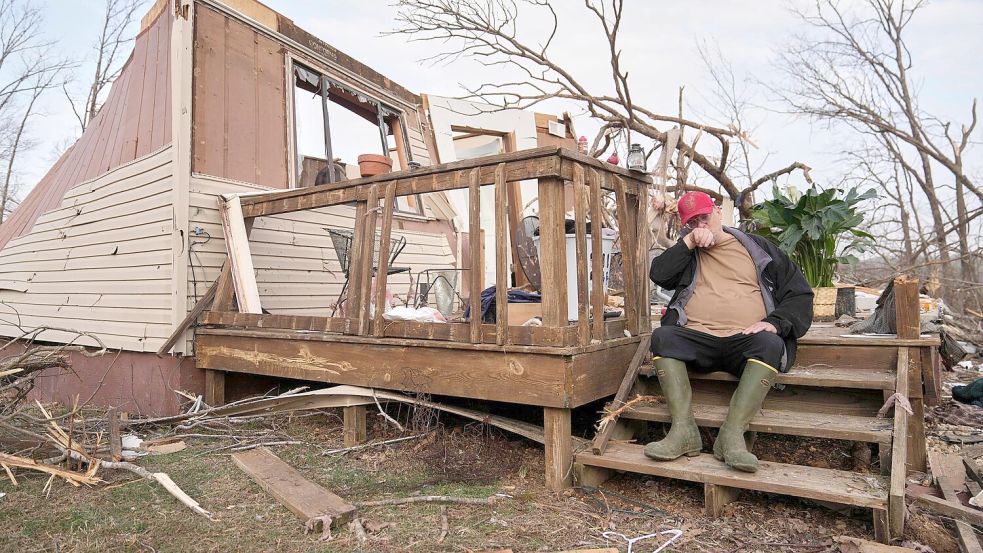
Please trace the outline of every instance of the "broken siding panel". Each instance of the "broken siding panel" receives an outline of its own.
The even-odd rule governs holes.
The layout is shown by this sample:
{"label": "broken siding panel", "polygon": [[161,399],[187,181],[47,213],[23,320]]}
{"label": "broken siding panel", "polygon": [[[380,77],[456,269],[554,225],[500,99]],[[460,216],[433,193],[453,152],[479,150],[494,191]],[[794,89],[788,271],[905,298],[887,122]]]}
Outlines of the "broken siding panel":
{"label": "broken siding panel", "polygon": [[[0,302],[12,313],[16,311],[22,327],[46,325],[75,329],[97,335],[110,347],[138,351],[155,351],[169,334],[171,313],[168,293],[172,274],[169,232],[173,213],[168,192],[171,152],[168,148],[85,184],[82,190],[65,199],[54,217],[31,232],[8,243],[0,252],[0,280],[23,282],[24,291],[0,290]],[[6,316],[0,319],[0,335],[15,336],[21,332]],[[129,194],[132,200],[125,203],[114,203],[114,193]],[[73,220],[65,220],[61,215],[78,209],[82,213]],[[45,333],[42,340],[66,339]]]}
{"label": "broken siding panel", "polygon": [[276,188],[287,187],[286,111],[284,83],[284,58],[279,44],[245,25],[204,6],[197,9],[195,49],[193,135],[193,172]]}
{"label": "broken siding panel", "polygon": [[[0,248],[16,237],[27,234],[41,215],[59,206],[69,190],[80,183],[92,179],[118,166],[124,165],[160,149],[169,141],[170,107],[167,102],[158,102],[152,120],[145,120],[142,113],[135,134],[138,148],[132,149],[125,146],[135,140],[131,126],[119,124],[123,119],[121,108],[127,103],[126,96],[143,98],[143,89],[159,89],[160,75],[169,75],[170,55],[158,56],[154,72],[146,69],[138,73],[134,53],[112,87],[106,102],[82,135],[59,159],[4,224],[0,225]],[[158,36],[158,53],[163,46],[159,38],[169,36],[170,10],[164,10],[154,23],[137,37],[134,43],[135,52],[149,51],[151,36]],[[148,125],[159,129],[160,139],[145,148],[139,143]]]}
{"label": "broken siding panel", "polygon": [[[330,236],[323,227],[353,228],[354,224],[354,207],[338,206],[331,208],[305,211],[256,219],[250,237],[250,247],[263,307],[274,313],[289,314],[328,315],[341,290],[344,279]],[[225,193],[256,191],[255,187],[195,175],[192,179],[190,220],[191,227],[200,226],[212,237],[207,243],[195,247],[194,276],[189,272],[189,280],[193,277],[198,281],[197,291],[189,295],[189,309],[218,275],[226,256],[218,214],[216,196]],[[405,235],[408,244],[395,265],[412,267],[414,272],[427,268],[447,268],[455,266],[453,252],[442,234],[393,229],[394,235]],[[411,275],[399,274],[389,276],[390,285],[397,294],[405,298]]]}

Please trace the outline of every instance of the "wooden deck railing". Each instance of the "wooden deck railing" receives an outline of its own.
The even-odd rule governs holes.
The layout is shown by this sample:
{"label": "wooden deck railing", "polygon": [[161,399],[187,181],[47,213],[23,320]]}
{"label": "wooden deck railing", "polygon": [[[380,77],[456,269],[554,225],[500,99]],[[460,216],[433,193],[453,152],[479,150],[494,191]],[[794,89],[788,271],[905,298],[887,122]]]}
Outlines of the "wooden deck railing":
{"label": "wooden deck railing", "polygon": [[[217,287],[215,303],[204,319],[206,324],[316,330],[364,336],[416,338],[481,344],[583,347],[650,331],[647,268],[648,236],[645,195],[649,178],[568,150],[550,147],[476,159],[321,186],[224,198],[222,207],[229,260]],[[481,249],[479,222],[481,186],[494,186],[496,325],[482,325],[479,304],[482,267],[471,267],[465,272],[474,308],[469,323],[419,323],[384,321],[381,308],[372,313],[370,304],[382,305],[387,283],[387,267],[377,268],[375,298],[370,297],[374,257],[386,264],[393,225],[395,197],[460,189],[469,191],[469,244],[474,260]],[[355,219],[347,317],[304,317],[261,314],[245,236],[253,218],[355,202]],[[537,180],[540,224],[540,260],[543,327],[510,326],[507,305],[507,292],[512,278],[507,263],[510,246],[507,186],[512,182]],[[624,272],[624,316],[605,322],[602,277],[602,194],[614,193]],[[568,290],[564,207],[568,182],[571,186],[574,207],[576,290]],[[577,325],[569,324],[568,293],[577,295]],[[240,313],[228,313],[233,293],[237,294]],[[380,222],[379,256],[373,255]],[[594,222],[590,237],[587,233],[587,220]],[[594,254],[588,260],[588,237]]]}

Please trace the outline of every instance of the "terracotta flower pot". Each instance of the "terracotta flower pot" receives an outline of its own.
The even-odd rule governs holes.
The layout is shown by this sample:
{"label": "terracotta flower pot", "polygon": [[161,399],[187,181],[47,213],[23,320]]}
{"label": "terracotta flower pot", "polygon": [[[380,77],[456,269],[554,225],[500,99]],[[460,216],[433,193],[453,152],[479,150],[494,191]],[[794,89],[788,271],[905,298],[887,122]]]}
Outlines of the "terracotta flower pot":
{"label": "terracotta flower pot", "polygon": [[369,177],[389,173],[392,167],[392,160],[385,156],[374,154],[364,154],[357,157],[360,173],[362,177]]}

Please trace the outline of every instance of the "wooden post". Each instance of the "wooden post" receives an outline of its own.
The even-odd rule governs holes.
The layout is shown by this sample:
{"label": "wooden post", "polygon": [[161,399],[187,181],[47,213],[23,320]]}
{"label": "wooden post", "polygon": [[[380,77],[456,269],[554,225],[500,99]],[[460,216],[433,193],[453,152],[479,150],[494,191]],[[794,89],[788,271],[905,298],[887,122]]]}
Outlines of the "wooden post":
{"label": "wooden post", "polygon": [[388,276],[390,248],[390,242],[392,231],[392,222],[395,199],[396,182],[390,182],[386,187],[385,192],[382,227],[379,250],[379,265],[376,280],[375,311],[373,319],[373,334],[378,337],[384,336],[384,321],[383,316]]}
{"label": "wooden post", "polygon": [[[909,373],[908,387],[906,395],[912,408],[913,416],[907,427],[907,471],[925,471],[927,462],[927,450],[924,425],[923,370],[920,364],[922,359],[917,349],[909,349],[908,353],[909,361],[914,366]],[[895,279],[894,285],[897,335],[899,339],[916,339],[920,337],[920,310],[918,289],[920,281],[901,276]]]}
{"label": "wooden post", "polygon": [[217,370],[205,369],[205,403],[213,407],[221,406],[225,404],[225,372]]}
{"label": "wooden post", "polygon": [[636,264],[638,268],[636,283],[638,302],[640,333],[646,334],[651,331],[650,313],[651,311],[649,290],[650,286],[649,271],[649,254],[651,233],[649,228],[648,217],[649,199],[647,185],[639,183],[638,195],[633,197],[634,207],[633,211],[636,221],[635,241],[636,245]]}
{"label": "wooden post", "polygon": [[538,200],[540,212],[540,258],[542,293],[542,306],[544,327],[566,327],[568,322],[567,305],[567,283],[564,202],[564,186],[562,180],[553,178],[540,178],[538,186]]}
{"label": "wooden post", "polygon": [[345,447],[352,447],[365,442],[367,438],[367,431],[366,408],[364,405],[343,407],[343,421],[344,443]]}
{"label": "wooden post", "polygon": [[510,282],[507,259],[509,248],[508,215],[508,200],[506,176],[506,163],[501,163],[496,166],[494,187],[495,197],[495,241],[496,263],[496,344],[503,345],[508,342],[508,303],[507,296]]}
{"label": "wooden post", "polygon": [[917,279],[910,279],[905,276],[899,276],[894,282],[897,336],[901,339],[916,339],[920,337],[920,311]]}
{"label": "wooden post", "polygon": [[473,169],[469,176],[469,239],[471,262],[469,271],[470,307],[470,339],[472,343],[481,343],[481,307],[480,296],[483,271],[482,238],[480,226],[480,200],[479,169]]}
{"label": "wooden post", "polygon": [[635,262],[636,254],[634,235],[635,229],[634,220],[629,214],[630,208],[624,180],[619,176],[615,176],[614,181],[617,205],[616,210],[619,229],[619,240],[621,247],[624,287],[624,301],[627,329],[632,335],[637,335],[639,331],[638,316],[638,301],[635,284],[637,269]]}
{"label": "wooden post", "polygon": [[558,408],[544,407],[544,413],[545,463],[547,487],[555,492],[572,487],[572,463],[571,410],[566,408]]}
{"label": "wooden post", "polygon": [[[356,306],[358,321],[358,334],[363,336],[369,334],[369,316],[372,299],[371,294],[371,288],[373,277],[374,245],[375,232],[377,224],[379,193],[379,184],[373,184],[369,190],[366,206],[362,255],[360,259],[353,258],[352,261],[360,264],[361,277],[360,282],[360,304]],[[380,257],[378,270],[382,270],[383,261]]]}
{"label": "wooden post", "polygon": [[[905,503],[904,498],[907,473],[906,463],[907,453],[908,413],[901,407],[900,402],[896,402],[894,408],[894,419],[888,511],[889,533],[892,538],[900,538],[903,533],[905,518]],[[908,392],[909,350],[905,346],[898,350],[896,393],[903,397],[907,398]]]}
{"label": "wooden post", "polygon": [[588,279],[588,266],[589,260],[587,252],[586,224],[587,194],[584,182],[584,175],[582,166],[576,163],[573,170],[573,191],[575,203],[575,227],[577,284],[578,312],[578,343],[582,346],[587,346],[590,342]]}
{"label": "wooden post", "polygon": [[349,268],[347,294],[345,301],[345,316],[356,324],[348,324],[348,334],[358,334],[358,322],[359,313],[358,308],[361,304],[361,280],[363,276],[361,259],[363,258],[365,217],[366,213],[366,202],[356,202],[351,249],[349,256]]}
{"label": "wooden post", "polygon": [[704,491],[705,515],[710,518],[716,518],[722,516],[724,507],[737,499],[742,490],[737,488],[713,484],[704,484]]}
{"label": "wooden post", "polygon": [[603,254],[602,239],[603,219],[601,213],[601,190],[605,175],[592,169],[590,183],[590,210],[592,249],[591,261],[591,307],[593,319],[592,324],[592,331],[593,339],[602,341],[606,339],[603,315],[604,301],[603,278]]}

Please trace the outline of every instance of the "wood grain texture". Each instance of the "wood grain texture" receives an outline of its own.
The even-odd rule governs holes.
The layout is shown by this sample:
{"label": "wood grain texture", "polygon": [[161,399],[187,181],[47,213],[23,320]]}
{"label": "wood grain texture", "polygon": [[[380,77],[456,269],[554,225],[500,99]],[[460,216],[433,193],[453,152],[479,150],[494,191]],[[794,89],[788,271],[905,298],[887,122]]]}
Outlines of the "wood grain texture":
{"label": "wood grain texture", "polygon": [[704,510],[707,517],[716,518],[722,516],[724,507],[738,498],[742,490],[740,488],[736,488],[715,484],[704,484]]}
{"label": "wood grain texture", "polygon": [[377,336],[382,336],[384,332],[383,321],[383,316],[388,279],[389,261],[395,201],[395,187],[392,183],[385,187],[385,192],[382,219],[382,226],[379,249],[379,267],[376,278],[376,292],[374,300],[375,310],[373,321],[373,333]]}
{"label": "wood grain texture", "polygon": [[468,273],[469,280],[470,308],[470,339],[474,344],[481,341],[481,334],[480,297],[482,276],[484,269],[480,253],[482,250],[480,222],[480,185],[478,169],[474,169],[469,174],[469,240],[471,263]]}
{"label": "wood grain texture", "polygon": [[302,476],[296,469],[284,462],[266,448],[261,447],[252,450],[234,453],[232,459],[236,466],[248,475],[264,490],[316,531],[316,520],[322,517],[330,517],[331,526],[342,527],[354,516],[356,508],[340,497]]}
{"label": "wood grain texture", "polygon": [[[591,258],[590,264],[591,290],[592,332],[593,340],[604,340],[604,325],[603,321],[604,301],[603,278],[603,256],[595,253]],[[592,228],[591,236],[592,244],[592,252],[602,252],[603,222],[601,211],[601,192],[606,174],[593,169],[589,171],[590,177],[589,189],[590,193],[590,216]]]}
{"label": "wood grain texture", "polygon": [[255,272],[249,247],[247,230],[242,215],[238,195],[230,198],[219,198],[219,207],[221,215],[226,246],[228,251],[232,277],[240,312],[258,314],[262,312],[261,303],[255,277]]}
{"label": "wood grain texture", "polygon": [[[604,455],[598,456],[589,452],[577,454],[576,461],[584,464],[689,481],[714,484],[871,508],[884,508],[887,502],[887,481],[878,476],[862,475],[850,472],[761,461],[757,473],[745,473],[736,471],[717,461],[709,453],[694,457],[685,457],[669,462],[657,462],[643,456],[643,446],[618,442],[610,444]],[[875,479],[878,485],[871,485],[867,479]]]}
{"label": "wood grain texture", "polygon": [[511,281],[508,266],[509,236],[508,211],[508,194],[506,176],[507,167],[506,163],[501,163],[496,166],[494,190],[495,194],[495,250],[496,272],[496,343],[500,345],[505,344],[508,338],[508,301],[507,296]]}
{"label": "wood grain texture", "polygon": [[[888,514],[889,520],[889,532],[892,537],[902,537],[905,519],[905,508],[904,497],[907,474],[907,445],[908,413],[895,402],[894,413],[894,435],[891,450],[891,465]],[[908,391],[909,352],[907,348],[899,348],[898,354],[896,394],[907,399]]]}
{"label": "wood grain texture", "polygon": [[367,439],[367,428],[366,407],[362,405],[343,407],[343,439],[345,447],[352,447],[364,443]]}
{"label": "wood grain texture", "polygon": [[540,266],[541,272],[543,321],[544,325],[553,327],[566,326],[568,321],[567,304],[567,278],[563,181],[545,178],[539,180],[540,230]]}
{"label": "wood grain texture", "polygon": [[546,484],[548,489],[559,492],[572,486],[572,465],[571,414],[570,409],[544,407],[545,455]]}
{"label": "wood grain texture", "polygon": [[587,205],[587,192],[585,184],[583,168],[575,165],[574,172],[573,191],[575,207],[575,241],[577,282],[578,330],[578,342],[582,345],[587,345],[591,338],[591,331],[589,317],[589,311],[590,303],[588,287],[588,269],[590,261],[587,251],[587,233],[586,229]]}
{"label": "wood grain texture", "polygon": [[220,370],[205,370],[205,403],[214,407],[220,406],[225,404],[225,373]]}
{"label": "wood grain texture", "polygon": [[[961,504],[956,493],[961,490],[961,483],[965,478],[959,476],[958,456],[954,458],[951,463],[945,455],[935,451],[929,451],[929,461],[932,474],[936,479],[940,489],[946,501],[952,504]],[[955,524],[960,545],[965,553],[983,553],[983,548],[971,524],[959,519]]]}

